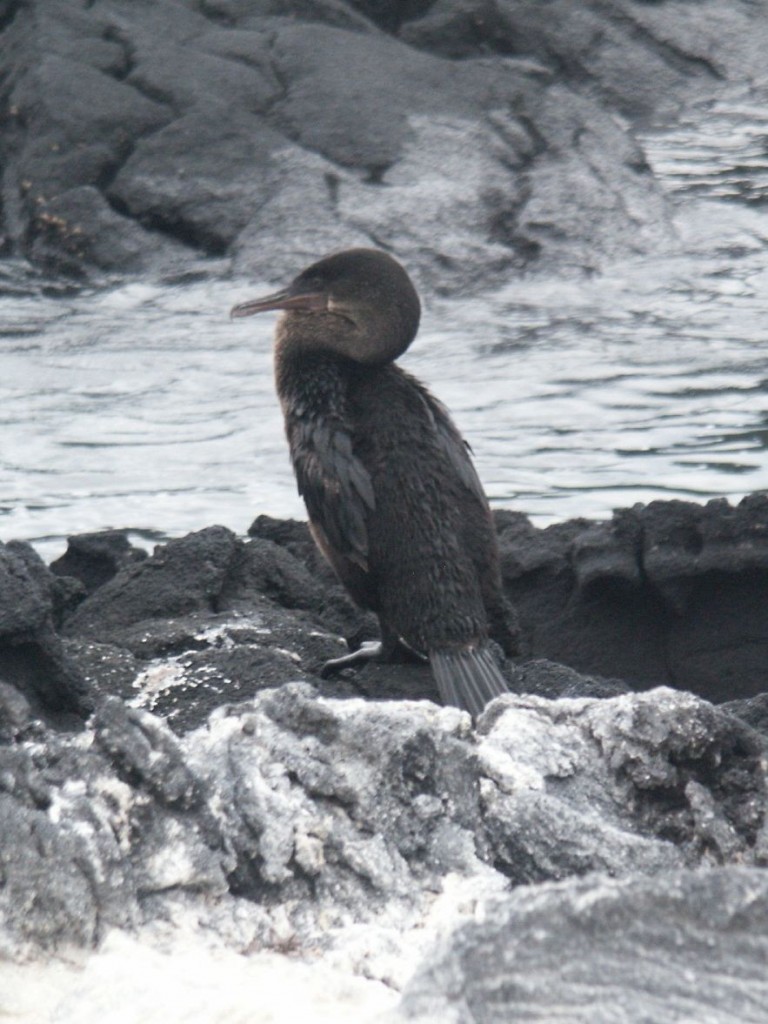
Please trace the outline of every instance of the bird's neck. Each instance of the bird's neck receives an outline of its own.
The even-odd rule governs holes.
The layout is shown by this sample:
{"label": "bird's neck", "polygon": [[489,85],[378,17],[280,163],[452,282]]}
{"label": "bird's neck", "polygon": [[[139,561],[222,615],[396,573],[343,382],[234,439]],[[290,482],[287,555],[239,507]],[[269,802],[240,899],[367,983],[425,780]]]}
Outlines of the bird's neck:
{"label": "bird's neck", "polygon": [[320,417],[331,414],[344,415],[350,382],[362,368],[347,358],[326,350],[291,343],[289,339],[278,339],[275,351],[275,373],[276,387],[286,419],[295,416]]}

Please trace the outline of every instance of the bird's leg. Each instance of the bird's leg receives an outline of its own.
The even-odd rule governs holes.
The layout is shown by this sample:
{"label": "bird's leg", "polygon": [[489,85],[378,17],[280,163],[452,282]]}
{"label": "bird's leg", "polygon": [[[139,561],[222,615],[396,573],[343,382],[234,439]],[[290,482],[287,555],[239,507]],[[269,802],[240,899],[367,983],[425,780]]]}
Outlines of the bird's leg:
{"label": "bird's leg", "polygon": [[319,671],[321,678],[326,678],[348,667],[356,666],[369,660],[376,660],[380,658],[383,645],[381,641],[364,641],[358,649],[343,656],[328,660]]}
{"label": "bird's leg", "polygon": [[385,639],[382,640],[382,652],[380,660],[387,663],[414,664],[429,664],[429,659],[427,655],[411,647],[406,641],[401,638],[397,638],[389,642]]}
{"label": "bird's leg", "polygon": [[378,641],[366,641],[356,650],[344,656],[327,661],[320,670],[320,677],[325,678],[348,667],[356,666],[371,660],[387,663],[428,663],[428,658],[412,648],[404,641],[384,628],[382,628],[382,639]]}
{"label": "bird's leg", "polygon": [[428,658],[409,644],[386,622],[380,619],[380,626],[382,638],[381,643],[381,650],[379,660],[385,663],[401,664],[418,663],[428,663]]}

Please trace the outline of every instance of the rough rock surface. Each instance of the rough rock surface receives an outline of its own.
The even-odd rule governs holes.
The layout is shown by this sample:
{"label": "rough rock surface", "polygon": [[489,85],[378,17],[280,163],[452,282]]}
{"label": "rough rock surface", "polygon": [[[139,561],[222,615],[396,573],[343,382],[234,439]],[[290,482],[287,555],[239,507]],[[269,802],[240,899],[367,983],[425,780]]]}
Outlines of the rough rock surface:
{"label": "rough rock surface", "polygon": [[[736,862],[763,863],[768,853],[765,819],[765,771],[758,734],[695,697],[666,690],[602,700],[555,700],[509,696],[491,707],[474,737],[466,714],[432,705],[321,698],[309,685],[295,682],[218,713],[207,725],[179,741],[159,718],[107,697],[93,718],[86,743],[79,735],[48,733],[28,722],[3,750],[3,918],[5,955],[96,942],[110,925],[125,925],[158,912],[163,895],[188,900],[202,892],[250,899],[263,928],[279,908],[303,943],[320,942],[324,929],[345,919],[368,920],[389,901],[409,907],[438,889],[444,875],[494,871],[518,884],[605,872],[615,875]],[[30,843],[43,844],[33,857]]]}
{"label": "rough rock surface", "polygon": [[22,5],[7,4],[0,20],[2,224],[6,250],[68,272],[180,271],[199,258],[226,257],[237,272],[278,279],[323,251],[354,244],[373,244],[396,251],[428,286],[440,289],[486,285],[526,268],[593,270],[608,261],[674,244],[667,208],[627,120],[668,113],[687,95],[709,96],[729,80],[747,83],[762,69],[768,29],[759,4],[719,0],[649,4],[636,0],[538,5],[508,0],[439,0],[409,3],[295,0],[289,4],[260,0],[32,0]]}
{"label": "rough rock surface", "polygon": [[[424,955],[422,973],[407,987],[403,1013],[409,1019],[449,999],[466,1003],[469,1016],[501,984],[497,1020],[521,1002],[532,1020],[546,1020],[550,1000],[570,999],[570,986],[593,987],[606,1021],[632,990],[630,964],[661,932],[675,947],[676,959],[648,972],[664,987],[649,999],[663,1000],[667,988],[695,1011],[708,989],[692,991],[686,969],[705,973],[698,949],[738,936],[744,1005],[757,1001],[762,977],[755,968],[766,947],[763,874],[743,866],[766,864],[765,763],[758,734],[691,695],[664,690],[609,699],[558,700],[510,696],[494,703],[474,735],[466,714],[428,704],[323,699],[306,683],[294,683],[216,713],[205,726],[178,740],[159,718],[106,697],[83,735],[53,733],[27,721],[1,750],[3,827],[0,949],[4,958],[23,959],[98,945],[113,928],[131,929],[192,915],[199,929],[236,949],[291,951],[292,956],[334,957],[355,946],[358,972],[400,987],[413,972],[412,955],[398,961],[393,950],[435,941],[422,928],[442,890],[460,897],[451,919],[457,934]],[[531,975],[527,975],[502,938],[506,927],[530,943]],[[565,949],[582,945],[572,973],[555,985]],[[584,937],[604,929],[588,956]],[[471,926],[466,900],[485,923]],[[603,959],[619,949],[607,978]],[[725,955],[715,965],[724,972],[732,961]],[[525,976],[533,994],[519,994]],[[562,879],[562,889],[537,884]],[[701,867],[736,865],[702,874]]]}
{"label": "rough rock surface", "polygon": [[61,639],[54,629],[55,617],[80,589],[76,580],[59,581],[50,572],[31,546],[20,542],[0,545],[0,677],[4,695],[11,686],[36,710],[42,709],[63,721],[71,714],[87,714],[93,707],[86,682],[76,665],[66,656]]}
{"label": "rough rock surface", "polygon": [[491,52],[514,56],[525,55],[550,67],[572,85],[630,116],[645,116],[675,105],[682,92],[731,79],[753,81],[762,79],[762,14],[748,3],[704,3],[693,7],[685,2],[647,3],[619,0],[606,4],[598,0],[556,0],[545,5],[516,0],[435,0],[422,17],[402,24],[399,36],[413,45],[454,58],[468,58]]}
{"label": "rough rock surface", "polygon": [[[349,637],[371,635],[372,623],[353,608],[316,554],[304,524],[259,518],[246,541],[219,526],[167,543],[143,559],[116,533],[75,538],[53,573],[23,544],[3,548],[7,581],[0,593],[0,977],[4,1000],[35,982],[34,965],[42,955],[73,956],[73,950],[108,950],[114,930],[139,937],[142,949],[165,949],[189,929],[229,951],[310,957],[318,972],[340,970],[404,992],[391,1020],[551,1020],[556,1006],[567,1007],[565,1020],[679,1021],[758,1021],[764,985],[767,820],[765,703],[754,661],[739,661],[740,643],[765,651],[756,641],[764,613],[767,498],[753,495],[739,505],[660,502],[619,512],[611,523],[573,522],[539,532],[509,513],[498,514],[508,591],[517,601],[534,656],[507,667],[512,693],[492,703],[476,724],[456,709],[438,707],[427,669],[377,665],[324,682],[316,668]],[[655,629],[690,631],[692,607],[739,666],[724,682],[743,696],[719,707],[683,689],[644,688],[617,671],[589,676],[551,659],[546,637],[571,631],[573,660],[596,650],[648,645],[645,588],[656,596]],[[89,1021],[88,996],[61,1002],[52,1019]],[[14,650],[26,642],[54,652],[49,663],[30,655],[26,674],[15,672]],[[696,645],[689,672],[701,671]]]}
{"label": "rough rock surface", "polygon": [[751,697],[765,689],[768,651],[768,494],[749,495],[734,508],[721,498],[702,506],[688,501],[659,501],[616,512],[611,522],[572,521],[537,531],[524,516],[506,512],[497,513],[506,594],[518,607],[531,654],[564,663],[583,672],[623,679],[636,687],[664,683],[691,690],[717,702]]}
{"label": "rough rock surface", "polygon": [[764,966],[768,945],[764,924],[768,903],[768,874],[762,871],[736,868],[703,873],[666,873],[660,876],[524,888],[485,906],[483,922],[462,924],[436,951],[405,991],[401,1013],[390,1019],[453,1024],[552,1021],[568,1024],[614,1024],[618,1020],[630,1022],[698,1021],[702,1024],[723,1024],[730,1020],[753,1024],[764,1020],[768,994]]}
{"label": "rough rock surface", "polygon": [[[262,688],[301,678],[311,680],[325,695],[436,699],[427,667],[370,665],[325,681],[318,674],[324,661],[377,636],[375,619],[355,608],[317,552],[305,524],[258,517],[247,540],[215,526],[159,546],[151,557],[131,547],[122,534],[108,533],[72,538],[68,552],[48,570],[28,546],[12,544],[3,549],[8,569],[0,652],[5,680],[18,686],[39,713],[89,707],[84,691],[132,698],[165,717],[178,732],[200,725],[221,702],[249,697]],[[536,530],[524,515],[501,511],[496,514],[506,594],[517,609],[522,630],[523,658],[507,667],[511,690],[548,697],[609,696],[662,684],[688,690],[718,703],[733,702],[734,709],[759,725],[766,715],[760,702],[768,669],[768,496],[755,494],[734,507],[719,499],[703,506],[688,502],[657,502],[617,512],[611,522],[572,521]]]}

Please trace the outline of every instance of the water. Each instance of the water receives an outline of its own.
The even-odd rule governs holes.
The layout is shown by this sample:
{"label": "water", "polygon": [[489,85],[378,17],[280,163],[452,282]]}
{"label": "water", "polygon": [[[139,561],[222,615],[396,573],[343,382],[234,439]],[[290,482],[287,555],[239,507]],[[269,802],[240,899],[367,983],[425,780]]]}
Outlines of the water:
{"label": "water", "polygon": [[[471,446],[492,504],[525,511],[540,525],[575,516],[606,518],[613,508],[658,498],[733,498],[768,487],[768,217],[768,116],[738,96],[691,112],[678,127],[646,138],[649,159],[680,202],[680,225],[687,253],[618,267],[594,280],[516,282],[483,300],[435,302],[426,310],[418,342],[403,360],[449,406]],[[71,297],[19,294],[0,297],[0,418],[4,435],[0,461],[0,539],[29,538],[48,559],[63,550],[66,535],[110,527],[131,527],[145,542],[218,523],[243,533],[257,513],[305,518],[291,473],[271,372],[272,314],[233,323],[227,316],[230,306],[261,291],[259,282],[217,281],[158,287],[143,282]]]}
{"label": "water", "polygon": [[730,87],[718,98],[693,107],[683,115],[677,127],[649,135],[645,140],[646,153],[653,168],[671,190],[681,195],[763,206],[768,200],[768,108],[764,101],[760,103],[737,88]]}

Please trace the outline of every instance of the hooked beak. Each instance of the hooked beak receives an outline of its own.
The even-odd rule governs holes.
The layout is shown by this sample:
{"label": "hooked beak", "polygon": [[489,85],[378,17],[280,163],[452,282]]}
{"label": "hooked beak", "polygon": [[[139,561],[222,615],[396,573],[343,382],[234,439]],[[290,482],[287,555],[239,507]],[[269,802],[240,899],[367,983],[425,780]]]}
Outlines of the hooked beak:
{"label": "hooked beak", "polygon": [[318,292],[295,292],[292,285],[284,289],[261,298],[244,302],[233,307],[230,313],[231,318],[245,317],[261,312],[273,310],[299,310],[307,312],[317,312],[327,309],[328,304],[326,295]]}

